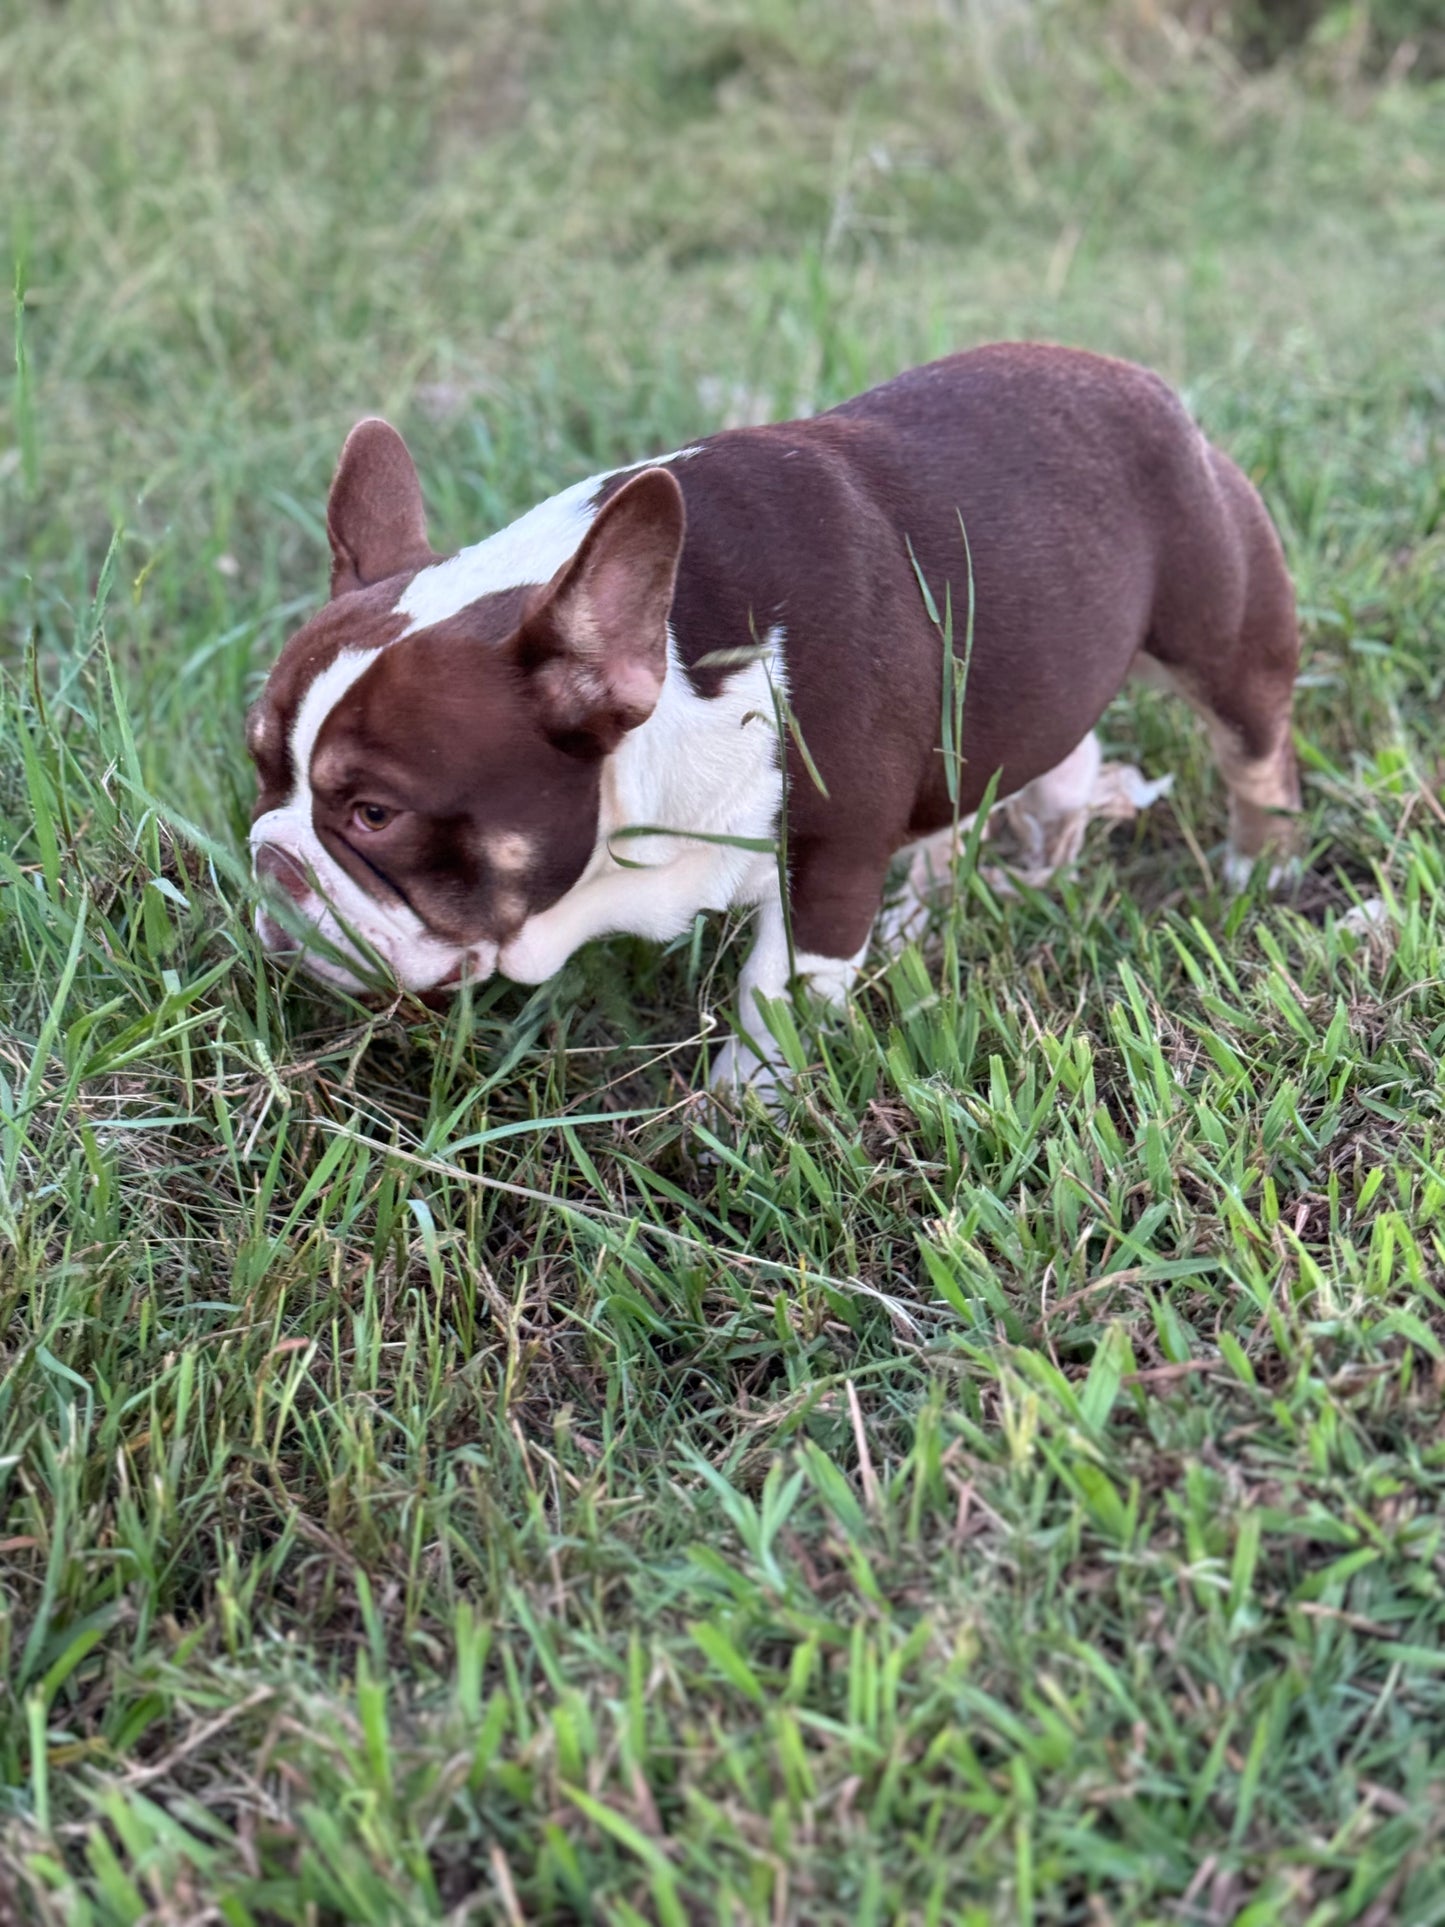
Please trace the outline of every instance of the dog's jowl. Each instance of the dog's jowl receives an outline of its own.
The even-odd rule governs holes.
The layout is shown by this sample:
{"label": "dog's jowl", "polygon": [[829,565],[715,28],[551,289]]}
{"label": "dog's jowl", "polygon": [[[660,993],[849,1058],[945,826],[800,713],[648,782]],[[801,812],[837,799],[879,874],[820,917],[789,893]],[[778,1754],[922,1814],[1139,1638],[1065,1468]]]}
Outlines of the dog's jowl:
{"label": "dog's jowl", "polygon": [[[414,991],[492,974],[540,983],[590,938],[623,931],[670,939],[702,910],[756,906],[754,942],[742,974],[741,1027],[758,1039],[754,998],[788,994],[790,959],[815,992],[842,999],[864,955],[893,857],[976,807],[996,772],[1000,799],[1033,787],[1034,816],[1077,805],[1070,782],[1042,780],[1069,765],[1131,672],[1170,687],[1202,715],[1230,798],[1230,869],[1286,846],[1298,795],[1289,720],[1298,649],[1293,596],[1278,540],[1256,491],[1156,377],[1132,365],[1053,347],[1000,344],[921,367],[813,419],[720,433],[666,458],[580,482],[469,549],[444,559],[430,549],[417,474],[403,442],[383,421],[362,421],[347,440],[328,501],[332,599],[286,645],[248,722],[260,793],[251,838],[257,868],[328,942],[306,960],[319,976],[349,985],[354,932]],[[971,565],[974,622],[955,786],[943,753],[943,649],[918,574],[963,644]],[[772,853],[787,784],[787,907]],[[724,1055],[723,1079],[754,1075],[759,1058],[739,1044]],[[777,720],[786,702],[818,780]],[[292,941],[265,910],[258,927],[276,949]]]}

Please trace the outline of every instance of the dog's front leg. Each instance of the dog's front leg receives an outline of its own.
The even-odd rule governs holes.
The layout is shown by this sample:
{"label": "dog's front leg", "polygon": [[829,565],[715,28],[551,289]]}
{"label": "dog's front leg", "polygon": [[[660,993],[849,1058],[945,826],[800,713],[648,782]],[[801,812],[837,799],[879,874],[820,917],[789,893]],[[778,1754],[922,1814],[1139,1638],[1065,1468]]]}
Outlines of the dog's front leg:
{"label": "dog's front leg", "polygon": [[845,1003],[867,952],[870,934],[881,900],[887,857],[868,865],[825,863],[802,852],[793,865],[791,914],[793,947],[790,972],[788,929],[777,887],[759,905],[754,944],[740,974],[737,1029],[713,1060],[710,1082],[718,1090],[751,1088],[768,1104],[788,1075],[782,1051],[767,1022],[763,1004],[790,999],[795,983],[819,1001],[837,1008]]}
{"label": "dog's front leg", "polygon": [[528,985],[541,984],[554,976],[581,945],[615,927],[609,920],[612,906],[607,894],[591,883],[577,887],[548,909],[529,917],[514,937],[500,947],[497,962],[499,973],[514,982]]}
{"label": "dog's front leg", "polygon": [[528,918],[516,935],[499,950],[499,973],[520,984],[541,984],[556,974],[579,947],[596,939],[625,932],[665,942],[685,930],[700,907],[713,907],[708,890],[708,853],[691,852],[654,868],[609,868],[575,887],[550,907]]}

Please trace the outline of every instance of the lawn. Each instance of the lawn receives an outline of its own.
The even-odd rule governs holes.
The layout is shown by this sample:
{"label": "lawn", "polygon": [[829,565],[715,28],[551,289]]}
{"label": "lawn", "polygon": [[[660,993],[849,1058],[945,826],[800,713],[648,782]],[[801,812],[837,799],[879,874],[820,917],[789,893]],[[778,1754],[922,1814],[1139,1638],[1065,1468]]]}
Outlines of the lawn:
{"label": "lawn", "polygon": [[[66,1923],[1199,1923],[1445,1923],[1445,806],[1445,92],[1429,66],[1337,6],[1310,44],[1261,69],[1148,0],[614,0],[359,0],[19,0],[0,8],[0,238],[18,290],[0,429],[0,1922]],[[326,997],[266,965],[250,932],[242,711],[288,631],[325,588],[324,487],[351,420],[387,411],[413,442],[438,544],[470,542],[576,477],[740,420],[819,408],[933,353],[1009,334],[1054,337],[1149,361],[1259,483],[1284,535],[1304,618],[1299,724],[1309,856],[1293,897],[1220,893],[1223,796],[1189,714],[1141,691],[1105,719],[1109,748],[1176,786],[1133,826],[1093,830],[1076,878],[1008,899],[976,871],[922,946],[872,960],[854,1018],[813,1032],[785,1118],[707,1116],[689,1101],[702,1033],[725,1024],[740,932],[711,922],[671,947],[598,945],[535,993],[489,983],[447,1016]]]}

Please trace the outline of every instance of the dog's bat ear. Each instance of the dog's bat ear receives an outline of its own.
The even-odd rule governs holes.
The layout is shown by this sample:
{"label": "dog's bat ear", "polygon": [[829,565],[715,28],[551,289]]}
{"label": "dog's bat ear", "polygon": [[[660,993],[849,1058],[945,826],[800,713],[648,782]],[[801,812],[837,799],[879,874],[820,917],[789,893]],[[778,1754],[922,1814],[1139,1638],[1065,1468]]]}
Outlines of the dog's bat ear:
{"label": "dog's bat ear", "polygon": [[429,564],[436,559],[429,545],[421,489],[415,466],[402,436],[384,420],[369,417],[359,422],[347,436],[332,483],[327,508],[327,528],[332,554],[331,595],[336,596]]}
{"label": "dog's bat ear", "polygon": [[657,705],[667,668],[667,624],[685,532],[683,493],[669,470],[646,469],[625,483],[601,508],[576,554],[554,577],[524,625],[516,644],[520,665],[531,674],[547,732],[558,741],[610,751],[624,733],[647,719]]}

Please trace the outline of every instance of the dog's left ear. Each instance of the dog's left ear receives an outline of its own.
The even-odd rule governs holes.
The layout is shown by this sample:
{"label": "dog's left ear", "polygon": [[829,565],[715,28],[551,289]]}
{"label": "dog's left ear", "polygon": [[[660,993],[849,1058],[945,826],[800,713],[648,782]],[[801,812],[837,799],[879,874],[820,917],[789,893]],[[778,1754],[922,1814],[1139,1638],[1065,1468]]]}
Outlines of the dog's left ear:
{"label": "dog's left ear", "polygon": [[421,487],[412,457],[400,433],[379,417],[360,421],[347,436],[331,487],[327,509],[327,528],[332,552],[331,593],[333,598],[401,573],[424,567],[437,559],[429,545]]}
{"label": "dog's left ear", "polygon": [[667,624],[686,527],[682,491],[669,470],[648,468],[629,481],[601,508],[576,554],[554,577],[524,623],[515,647],[519,664],[529,675],[548,735],[568,748],[611,751],[624,733],[648,719],[657,705],[667,668]]}

